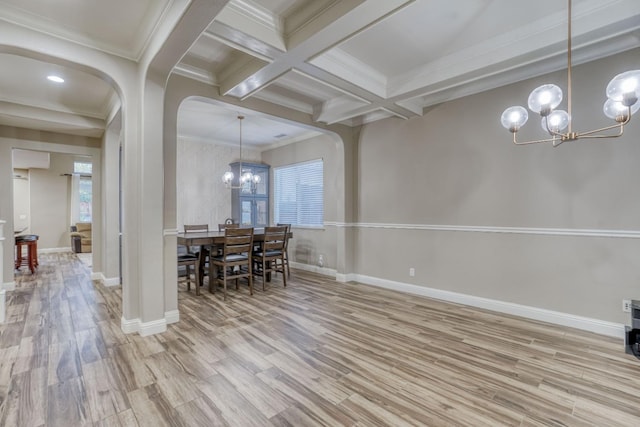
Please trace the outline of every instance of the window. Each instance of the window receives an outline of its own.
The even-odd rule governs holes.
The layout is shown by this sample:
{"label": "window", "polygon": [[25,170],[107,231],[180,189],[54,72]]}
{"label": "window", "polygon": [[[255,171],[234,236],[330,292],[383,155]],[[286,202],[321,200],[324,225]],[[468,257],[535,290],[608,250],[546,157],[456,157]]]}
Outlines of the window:
{"label": "window", "polygon": [[276,223],[288,223],[299,226],[323,227],[323,163],[322,159],[274,168],[274,219]]}
{"label": "window", "polygon": [[92,174],[92,163],[90,162],[75,161],[74,164],[74,173],[83,174],[88,174],[88,175]]}
{"label": "window", "polygon": [[75,194],[72,201],[73,205],[72,208],[78,217],[73,222],[92,222],[92,179],[91,175],[92,171],[92,163],[90,162],[74,161],[74,181],[73,190]]}

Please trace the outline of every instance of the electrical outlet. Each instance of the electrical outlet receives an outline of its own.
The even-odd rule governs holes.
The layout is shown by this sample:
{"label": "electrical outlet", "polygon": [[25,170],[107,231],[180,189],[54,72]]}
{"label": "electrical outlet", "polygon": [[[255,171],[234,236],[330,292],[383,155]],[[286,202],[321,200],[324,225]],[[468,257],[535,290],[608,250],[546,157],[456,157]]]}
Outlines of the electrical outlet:
{"label": "electrical outlet", "polygon": [[415,267],[414,269],[413,267],[409,269],[409,275],[412,277],[416,276],[415,275]]}
{"label": "electrical outlet", "polygon": [[626,300],[626,299],[622,301],[622,311],[625,312],[631,312],[631,300]]}

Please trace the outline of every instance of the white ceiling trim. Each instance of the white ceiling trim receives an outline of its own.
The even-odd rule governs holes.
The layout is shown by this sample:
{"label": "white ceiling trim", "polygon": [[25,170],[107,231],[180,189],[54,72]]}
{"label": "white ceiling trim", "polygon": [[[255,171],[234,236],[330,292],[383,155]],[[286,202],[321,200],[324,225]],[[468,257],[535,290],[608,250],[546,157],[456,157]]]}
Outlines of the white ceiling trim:
{"label": "white ceiling trim", "polygon": [[351,97],[364,103],[370,103],[371,101],[367,98],[356,93],[348,88],[347,86],[343,85],[334,84],[326,79],[322,79],[318,78],[306,71],[311,67],[315,70],[317,68],[314,66],[309,64],[309,66],[304,68],[295,68],[291,71],[303,76],[343,94]]}
{"label": "white ceiling trim", "polygon": [[[5,4],[1,20],[44,34],[51,37],[65,40],[70,42],[106,53],[130,60],[138,61],[150,41],[153,33],[151,29],[152,26],[154,31],[158,24],[157,22],[144,22],[140,24],[147,27],[139,31],[142,34],[148,34],[144,40],[137,39],[132,41],[129,49],[121,49],[109,44],[96,39],[91,38],[70,30],[53,22],[44,21],[41,17],[34,15],[27,11],[16,8],[14,6]],[[165,7],[161,14],[160,21],[164,18],[171,5],[175,0],[170,0]]]}
{"label": "white ceiling trim", "polygon": [[206,70],[183,63],[179,63],[173,68],[172,73],[207,84],[214,86],[218,86],[219,84],[214,74]]}
{"label": "white ceiling trim", "polygon": [[250,36],[258,39],[268,44],[281,50],[286,50],[286,44],[282,34],[282,23],[279,17],[275,16],[269,11],[255,4],[242,0],[231,0],[225,7],[217,17],[216,21],[238,30]]}
{"label": "white ceiling trim", "polygon": [[105,123],[103,119],[99,119],[66,112],[57,111],[20,104],[16,104],[8,102],[0,101],[0,114],[7,116],[16,116],[28,118],[39,119],[44,121],[57,122],[76,127],[85,127],[93,129],[105,129]]}
{"label": "white ceiling trim", "polygon": [[387,96],[387,77],[372,67],[357,59],[338,48],[334,48],[321,55],[314,58],[309,63],[339,77],[351,82],[376,95],[382,97]]}
{"label": "white ceiling trim", "polygon": [[78,109],[62,108],[61,103],[46,102],[45,98],[36,103],[31,99],[22,99],[16,96],[12,99],[0,97],[0,105],[12,105],[16,108],[25,107],[23,108],[36,109],[42,111],[50,111],[56,113],[76,115],[94,119],[103,120],[107,114],[106,110],[99,113],[94,111],[87,111]]}
{"label": "white ceiling trim", "polygon": [[[566,11],[561,10],[548,16],[544,19],[532,22],[513,31],[487,40],[459,51],[423,66],[392,78],[389,82],[389,97],[399,97],[426,87],[437,86],[439,82],[450,80],[456,77],[475,73],[478,78],[488,75],[483,72],[484,69],[492,69],[496,64],[512,62],[514,58],[513,52],[519,52],[518,59],[528,61],[538,61],[561,54],[566,54]],[[581,9],[573,21],[573,40],[578,40],[601,27],[603,16],[607,16],[605,22],[610,26],[620,22],[625,32],[629,31],[627,20],[622,19],[620,14],[608,9],[602,10],[600,2],[590,2],[588,6]],[[626,0],[624,17],[637,16],[635,28],[640,28],[640,2]],[[588,44],[596,44],[605,39],[615,38],[615,32],[602,35],[599,39],[590,39]],[[538,53],[551,46],[556,46],[556,50],[543,56]],[[585,45],[575,44],[574,50],[583,49]],[[619,53],[611,50],[609,54]],[[588,60],[593,60],[598,58],[592,57]]]}
{"label": "white ceiling trim", "polygon": [[294,100],[289,97],[285,97],[277,94],[271,91],[264,90],[252,96],[255,98],[288,108],[299,111],[309,114],[313,114],[313,107],[308,104],[304,102],[298,102]]}
{"label": "white ceiling trim", "polygon": [[[231,38],[225,35],[221,30],[225,30],[226,35],[230,34],[230,27],[227,27],[226,24],[218,23],[214,23],[201,36],[229,46],[239,51],[268,63],[272,62],[274,57],[282,53],[282,52],[257,39],[254,39],[252,45],[253,49],[249,48],[244,44],[242,44]],[[262,44],[261,48],[262,52],[256,49],[256,43]],[[271,54],[266,54],[265,52],[269,52]]]}

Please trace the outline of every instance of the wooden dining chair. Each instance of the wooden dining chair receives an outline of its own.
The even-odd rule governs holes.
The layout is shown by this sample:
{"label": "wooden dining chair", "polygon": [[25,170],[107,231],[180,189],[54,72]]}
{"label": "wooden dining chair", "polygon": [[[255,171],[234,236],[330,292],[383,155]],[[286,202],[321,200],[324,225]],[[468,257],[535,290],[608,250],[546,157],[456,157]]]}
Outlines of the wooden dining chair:
{"label": "wooden dining chair", "polygon": [[222,245],[222,254],[210,257],[210,268],[216,267],[217,275],[210,271],[209,286],[210,292],[214,292],[217,286],[222,282],[224,289],[224,295],[223,299],[226,300],[227,294],[227,281],[233,279],[236,281],[236,290],[238,287],[238,280],[241,278],[247,278],[249,286],[250,295],[253,295],[253,285],[252,270],[251,253],[253,245],[253,228],[225,228],[225,234],[224,241]]}
{"label": "wooden dining chair", "polygon": [[287,271],[287,274],[290,279],[290,274],[289,257],[288,253],[289,235],[291,231],[291,224],[279,223],[278,222],[277,226],[283,226],[287,227],[286,236],[285,246],[284,251],[284,260]]}
{"label": "wooden dining chair", "polygon": [[226,223],[222,224],[218,224],[218,231],[223,231],[227,228],[239,228],[239,224],[229,224]]}
{"label": "wooden dining chair", "polygon": [[190,291],[191,283],[191,267],[193,267],[195,279],[195,283],[196,295],[200,295],[200,285],[199,265],[199,259],[198,255],[184,251],[184,253],[180,253],[180,247],[178,250],[178,267],[183,266],[185,267],[186,271],[187,290]]}
{"label": "wooden dining chair", "polygon": [[253,260],[257,267],[253,273],[262,276],[263,292],[265,289],[266,275],[270,273],[282,272],[284,286],[286,287],[286,280],[284,255],[285,251],[285,246],[287,238],[287,226],[276,226],[274,227],[265,227],[264,232],[264,239],[260,246],[260,249],[252,254]]}
{"label": "wooden dining chair", "polygon": [[[199,260],[198,270],[199,276],[203,281],[210,254],[209,247],[202,246],[198,249],[194,250],[187,245],[187,252],[196,255]],[[208,224],[184,224],[184,233],[203,232],[208,232],[209,228]],[[202,252],[202,256],[200,256],[200,252]]]}

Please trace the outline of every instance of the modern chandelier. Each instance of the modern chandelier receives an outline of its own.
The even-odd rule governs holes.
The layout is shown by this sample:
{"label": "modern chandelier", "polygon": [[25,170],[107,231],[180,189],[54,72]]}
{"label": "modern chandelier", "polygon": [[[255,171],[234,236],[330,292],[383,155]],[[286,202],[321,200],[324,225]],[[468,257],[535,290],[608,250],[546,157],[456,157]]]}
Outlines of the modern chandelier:
{"label": "modern chandelier", "polygon": [[[550,142],[556,147],[566,141],[572,141],[584,138],[614,138],[622,135],[626,124],[630,122],[631,116],[640,109],[640,70],[627,71],[616,76],[608,83],[606,90],[607,99],[603,108],[604,114],[616,122],[612,125],[584,132],[575,132],[572,127],[572,65],[571,52],[572,48],[571,39],[571,0],[568,0],[567,78],[567,111],[561,110],[556,110],[563,98],[562,90],[554,84],[545,84],[533,90],[529,96],[528,101],[529,110],[541,116],[541,127],[551,136],[547,138],[522,142],[517,142],[516,133],[528,121],[528,114],[526,108],[519,106],[513,106],[506,109],[501,116],[501,124],[513,134],[513,144],[522,145]],[[615,129],[619,130],[617,133],[609,132]]]}
{"label": "modern chandelier", "polygon": [[253,193],[255,193],[257,186],[261,181],[261,177],[248,171],[243,171],[242,156],[242,121],[245,117],[241,115],[238,115],[239,125],[239,166],[238,170],[240,175],[237,183],[234,186],[234,179],[235,177],[233,172],[229,170],[224,173],[222,179],[225,185],[229,189],[247,189],[246,184],[249,183],[249,190]]}

